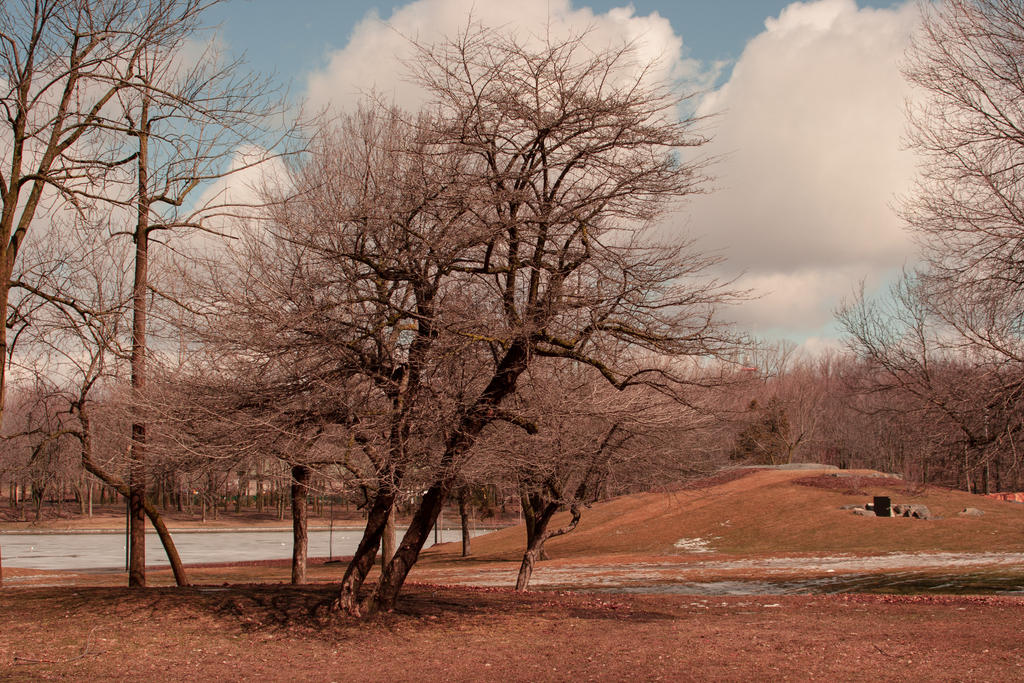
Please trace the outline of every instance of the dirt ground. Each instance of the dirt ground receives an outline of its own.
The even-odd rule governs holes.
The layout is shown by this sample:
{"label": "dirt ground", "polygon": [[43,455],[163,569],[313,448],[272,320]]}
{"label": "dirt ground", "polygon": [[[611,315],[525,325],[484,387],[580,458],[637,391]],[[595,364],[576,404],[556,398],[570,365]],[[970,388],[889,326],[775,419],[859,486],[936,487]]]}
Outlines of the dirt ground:
{"label": "dirt ground", "polygon": [[327,611],[334,588],[323,584],[301,587],[278,585],[232,585],[134,591],[122,588],[21,588],[0,590],[0,680],[241,680],[496,680],[811,680],[823,678],[843,680],[1020,680],[1024,674],[1024,653],[1018,648],[1024,627],[1024,599],[1008,597],[896,596],[808,596],[711,598],[544,593],[516,594],[508,590],[411,585],[396,612],[359,620]]}
{"label": "dirt ground", "polygon": [[[150,569],[148,590],[127,590],[123,573],[5,569],[0,595],[0,680],[232,680],[441,681],[768,680],[1024,680],[1024,594],[1024,506],[937,489],[909,490],[904,484],[868,475],[830,479],[786,472],[736,473],[676,492],[622,497],[589,509],[576,533],[550,543],[552,559],[538,565],[530,594],[510,591],[521,551],[522,529],[509,529],[475,539],[473,557],[461,558],[458,544],[442,545],[423,554],[395,612],[360,620],[329,609],[344,564],[310,562],[310,586],[289,587],[287,560],[189,567],[192,588],[174,589],[167,569]],[[938,520],[858,518],[840,507],[875,495],[929,505]],[[703,583],[760,585],[755,595],[676,595],[679,586]],[[781,584],[810,581],[820,590],[856,591],[829,595],[773,594]],[[984,509],[984,517],[962,518],[956,513],[968,505]],[[866,594],[878,580],[890,594]],[[666,591],[657,595],[628,593],[653,587]],[[804,515],[790,515],[797,502]],[[999,588],[1017,595],[992,595]]]}

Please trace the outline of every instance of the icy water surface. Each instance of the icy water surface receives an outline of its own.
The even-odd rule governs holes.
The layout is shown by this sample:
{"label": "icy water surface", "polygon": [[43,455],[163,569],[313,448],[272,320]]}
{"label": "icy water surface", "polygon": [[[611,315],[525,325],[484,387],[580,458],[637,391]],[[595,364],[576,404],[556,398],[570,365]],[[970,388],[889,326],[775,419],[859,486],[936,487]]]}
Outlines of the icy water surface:
{"label": "icy water surface", "polygon": [[[125,533],[68,533],[46,534],[0,533],[3,566],[10,567],[57,570],[104,569],[124,568],[125,563]],[[292,536],[289,530],[233,531],[180,531],[172,533],[175,545],[184,564],[219,562],[237,562],[291,558]],[[354,554],[363,530],[335,529],[332,534],[328,531],[311,531],[308,536],[308,557],[346,556]],[[146,537],[146,565],[166,566],[168,561],[156,533],[148,533]],[[461,529],[444,529],[442,540],[446,542],[461,540]],[[427,546],[433,545],[433,532],[428,539]],[[482,528],[473,535],[486,532]],[[398,529],[399,538],[405,529]]]}

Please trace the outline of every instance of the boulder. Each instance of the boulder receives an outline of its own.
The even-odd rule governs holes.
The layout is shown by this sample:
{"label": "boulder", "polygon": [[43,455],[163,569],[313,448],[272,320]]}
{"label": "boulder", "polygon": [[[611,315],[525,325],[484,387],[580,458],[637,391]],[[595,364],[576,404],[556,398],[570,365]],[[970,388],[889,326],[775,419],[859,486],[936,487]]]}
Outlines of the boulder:
{"label": "boulder", "polygon": [[894,516],[909,517],[920,519],[932,519],[931,513],[926,506],[917,504],[908,504],[903,503],[894,505],[892,509]]}
{"label": "boulder", "polygon": [[984,511],[973,507],[968,507],[958,513],[959,516],[970,517],[979,517],[984,515]]}
{"label": "boulder", "polygon": [[909,516],[913,518],[922,519],[931,519],[931,514],[928,508],[923,505],[911,505],[910,507]]}

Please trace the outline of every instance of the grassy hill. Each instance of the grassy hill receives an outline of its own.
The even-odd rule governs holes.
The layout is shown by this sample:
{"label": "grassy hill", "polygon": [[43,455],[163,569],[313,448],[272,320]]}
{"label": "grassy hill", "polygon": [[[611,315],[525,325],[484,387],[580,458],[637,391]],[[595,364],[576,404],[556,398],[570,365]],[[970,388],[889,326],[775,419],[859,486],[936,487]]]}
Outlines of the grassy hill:
{"label": "grassy hill", "polygon": [[[577,531],[546,544],[551,559],[609,554],[689,555],[696,549],[731,554],[853,552],[877,553],[919,551],[999,552],[1024,551],[1024,506],[939,487],[914,487],[901,480],[870,471],[802,470],[733,470],[673,492],[629,495],[602,502],[585,511]],[[475,560],[515,560],[524,546],[524,530],[520,525],[473,539]],[[873,496],[889,496],[893,503],[924,504],[937,519],[860,517],[840,508],[844,505],[869,503]],[[457,543],[435,548],[430,554],[447,556],[458,554]],[[969,506],[985,511],[982,517],[961,517],[956,514]],[[563,524],[568,515],[555,519],[553,526]]]}

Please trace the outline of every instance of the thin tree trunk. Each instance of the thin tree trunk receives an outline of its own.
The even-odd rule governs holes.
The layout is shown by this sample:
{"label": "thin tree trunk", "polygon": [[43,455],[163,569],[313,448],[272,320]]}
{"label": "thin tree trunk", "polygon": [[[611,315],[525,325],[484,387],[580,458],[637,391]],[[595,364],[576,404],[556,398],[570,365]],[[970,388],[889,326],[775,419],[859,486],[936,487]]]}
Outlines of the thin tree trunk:
{"label": "thin tree trunk", "polygon": [[458,505],[462,534],[462,556],[467,558],[471,553],[471,539],[469,525],[469,519],[467,502],[468,494],[467,490],[464,486],[460,491],[458,498]]}
{"label": "thin tree trunk", "polygon": [[[166,553],[177,585],[182,586],[190,586],[185,570],[170,533],[166,526],[158,509],[146,500],[144,510],[152,523]],[[126,498],[130,492],[130,488],[127,484],[104,471],[94,464],[89,456],[83,452],[82,461],[85,469]]]}
{"label": "thin tree trunk", "polygon": [[524,491],[521,496],[525,504],[523,509],[524,521],[531,520],[525,524],[527,538],[526,546],[517,578],[515,591],[526,591],[536,563],[540,558],[544,543],[547,539],[546,531],[549,523],[557,509],[557,505],[551,504],[541,504],[536,500],[531,500],[531,496]]}
{"label": "thin tree trunk", "polygon": [[149,103],[147,95],[143,95],[138,128],[135,132],[139,143],[137,160],[138,188],[136,219],[137,223],[134,236],[136,246],[134,267],[131,378],[134,404],[132,408],[133,418],[129,451],[129,546],[129,587],[144,587],[146,582],[145,569],[145,520],[146,474],[145,459],[146,426],[140,418],[138,402],[146,383],[146,326],[147,322],[149,213],[148,188],[148,159]]}
{"label": "thin tree trunk", "polygon": [[393,501],[392,503],[380,542],[381,552],[381,570],[382,572],[394,555],[396,546],[396,529],[395,527],[396,507]]}
{"label": "thin tree trunk", "polygon": [[145,511],[153,525],[163,546],[174,575],[177,586],[182,587],[190,585],[179,555],[170,533],[165,524],[158,510],[147,501],[145,505]]}
{"label": "thin tree trunk", "polygon": [[[14,211],[14,207],[10,207],[10,216],[5,215],[0,223],[0,244],[4,245],[0,252],[0,311],[4,311],[4,319],[6,323],[6,314],[14,265],[14,256],[8,246],[11,234]],[[7,386],[6,377],[8,350],[7,324],[0,324],[0,428],[3,424],[5,400]]]}
{"label": "thin tree trunk", "polygon": [[519,592],[523,592],[527,590],[539,553],[541,546],[533,545],[528,545],[524,553],[519,571],[518,572],[515,590]]}
{"label": "thin tree trunk", "polygon": [[262,460],[258,460],[256,467],[257,486],[255,498],[255,507],[257,513],[262,513],[264,510],[264,490],[263,467]]}
{"label": "thin tree trunk", "polygon": [[530,497],[530,509],[534,511],[535,517],[534,522],[531,526],[532,533],[528,532],[527,543],[517,578],[515,590],[520,591],[527,590],[536,562],[544,558],[544,547],[547,541],[555,537],[567,534],[574,530],[578,524],[581,517],[581,508],[577,505],[572,505],[570,509],[572,516],[570,522],[565,526],[555,530],[548,531],[549,524],[560,507],[556,502],[543,502],[538,495]]}
{"label": "thin tree trunk", "polygon": [[304,465],[296,465],[292,467],[291,501],[293,528],[293,549],[291,573],[291,584],[298,585],[306,583],[308,533],[307,504],[308,492],[309,468]]}
{"label": "thin tree trunk", "polygon": [[243,471],[238,472],[236,497],[235,506],[235,514],[241,513],[243,493],[243,480],[246,473]]}

